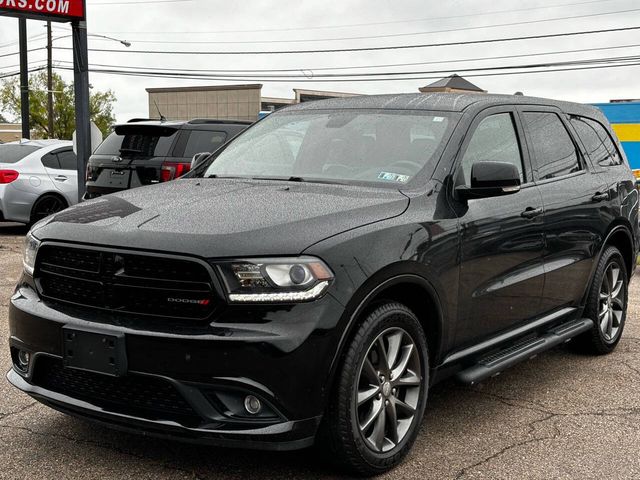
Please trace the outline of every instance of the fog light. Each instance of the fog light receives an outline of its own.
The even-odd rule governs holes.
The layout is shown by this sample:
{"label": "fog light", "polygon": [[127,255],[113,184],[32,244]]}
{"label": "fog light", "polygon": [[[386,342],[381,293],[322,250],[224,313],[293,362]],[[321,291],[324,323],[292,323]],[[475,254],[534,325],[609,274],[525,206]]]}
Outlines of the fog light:
{"label": "fog light", "polygon": [[30,353],[26,351],[22,350],[19,350],[18,355],[18,361],[19,367],[25,371],[27,371],[29,366],[30,360]]}
{"label": "fog light", "polygon": [[256,397],[252,395],[245,396],[244,404],[245,410],[250,414],[255,415],[261,412],[262,406],[260,400]]}

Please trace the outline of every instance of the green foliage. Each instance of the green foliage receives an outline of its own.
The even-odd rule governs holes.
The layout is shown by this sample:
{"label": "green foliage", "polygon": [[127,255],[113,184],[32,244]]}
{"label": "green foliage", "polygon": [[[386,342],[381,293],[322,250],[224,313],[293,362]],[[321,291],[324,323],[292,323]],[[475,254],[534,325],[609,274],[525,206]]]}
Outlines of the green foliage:
{"label": "green foliage", "polygon": [[[54,125],[53,133],[48,131],[47,105],[47,74],[43,71],[31,76],[29,85],[30,93],[30,126],[38,137],[70,140],[75,129],[75,101],[73,83],[67,83],[57,74],[53,73]],[[114,93],[110,90],[104,92],[90,92],[90,116],[104,135],[108,133],[115,120],[113,113]],[[19,120],[20,116],[20,91],[19,78],[15,77],[3,82],[0,87],[0,109]]]}

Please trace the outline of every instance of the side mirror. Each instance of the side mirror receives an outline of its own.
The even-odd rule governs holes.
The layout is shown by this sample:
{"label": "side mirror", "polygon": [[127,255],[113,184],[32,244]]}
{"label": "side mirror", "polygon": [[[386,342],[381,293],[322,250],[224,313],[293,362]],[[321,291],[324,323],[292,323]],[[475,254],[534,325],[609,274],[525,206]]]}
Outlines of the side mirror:
{"label": "side mirror", "polygon": [[201,152],[203,153],[198,153],[193,156],[190,169],[192,170],[198,166],[212,154],[209,152]]}
{"label": "side mirror", "polygon": [[484,161],[472,164],[471,177],[471,186],[458,186],[455,190],[459,197],[463,199],[482,198],[500,196],[516,193],[520,190],[520,175],[517,167],[513,164],[505,162],[495,162]]}

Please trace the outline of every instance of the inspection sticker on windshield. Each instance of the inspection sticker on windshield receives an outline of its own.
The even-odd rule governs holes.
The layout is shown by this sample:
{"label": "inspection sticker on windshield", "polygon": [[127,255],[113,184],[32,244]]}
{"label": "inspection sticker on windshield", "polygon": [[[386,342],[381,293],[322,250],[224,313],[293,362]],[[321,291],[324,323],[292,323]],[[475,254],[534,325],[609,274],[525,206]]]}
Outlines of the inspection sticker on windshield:
{"label": "inspection sticker on windshield", "polygon": [[386,172],[380,172],[379,176],[378,174],[378,179],[388,181],[405,183],[409,181],[411,177],[408,175],[403,175],[394,173]]}

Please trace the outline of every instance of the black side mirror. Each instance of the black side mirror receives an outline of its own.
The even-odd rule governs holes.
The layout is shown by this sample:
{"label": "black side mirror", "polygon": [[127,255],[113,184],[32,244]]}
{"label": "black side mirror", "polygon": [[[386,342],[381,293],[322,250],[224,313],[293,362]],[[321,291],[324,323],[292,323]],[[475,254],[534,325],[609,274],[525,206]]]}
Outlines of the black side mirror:
{"label": "black side mirror", "polygon": [[204,152],[202,153],[198,153],[193,156],[190,169],[192,170],[198,166],[212,154],[208,152]]}
{"label": "black side mirror", "polygon": [[517,167],[513,164],[505,162],[493,162],[485,161],[472,164],[471,177],[471,186],[458,186],[455,190],[458,196],[463,199],[482,198],[507,195],[517,193],[520,189],[520,175]]}

